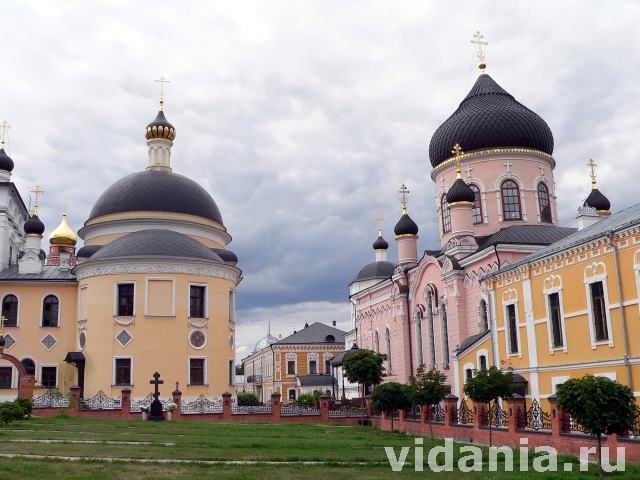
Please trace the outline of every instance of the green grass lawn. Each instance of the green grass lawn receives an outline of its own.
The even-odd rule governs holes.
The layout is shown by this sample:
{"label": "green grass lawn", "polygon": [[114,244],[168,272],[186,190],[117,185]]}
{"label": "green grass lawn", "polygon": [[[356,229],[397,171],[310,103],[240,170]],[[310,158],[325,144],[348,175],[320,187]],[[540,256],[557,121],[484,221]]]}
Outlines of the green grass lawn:
{"label": "green grass lawn", "polygon": [[[403,434],[382,432],[374,428],[275,423],[265,424],[203,422],[164,422],[160,423],[133,421],[85,420],[66,418],[43,419],[34,418],[0,427],[0,454],[63,456],[84,459],[79,461],[48,458],[0,457],[0,479],[12,479],[56,477],[64,479],[214,478],[231,479],[352,479],[356,477],[368,479],[411,478],[459,478],[463,475],[471,479],[498,478],[504,479],[519,478],[554,479],[594,478],[592,474],[579,473],[577,463],[572,473],[555,473],[489,472],[486,465],[483,472],[463,473],[456,471],[449,473],[415,472],[411,463],[407,464],[402,472],[392,472],[383,447],[412,447],[407,462],[413,462],[414,438]],[[177,463],[181,461],[214,461],[295,462],[291,464],[274,465],[266,463],[238,465],[220,464]],[[626,473],[617,473],[612,478],[640,478],[640,468],[628,465]],[[429,448],[443,442],[424,440],[425,461]],[[302,465],[304,461],[321,462],[314,465]],[[55,440],[57,443],[43,443],[42,440]],[[571,459],[561,458],[559,464]],[[519,465],[517,452],[515,466]],[[71,443],[79,441],[96,443]]]}

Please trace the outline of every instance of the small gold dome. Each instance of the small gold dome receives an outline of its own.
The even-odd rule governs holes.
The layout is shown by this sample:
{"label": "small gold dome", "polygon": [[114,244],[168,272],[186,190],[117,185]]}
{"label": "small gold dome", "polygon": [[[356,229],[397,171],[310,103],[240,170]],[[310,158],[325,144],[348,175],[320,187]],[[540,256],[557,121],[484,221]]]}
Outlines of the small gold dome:
{"label": "small gold dome", "polygon": [[77,236],[70,227],[67,222],[67,216],[64,212],[61,222],[57,228],[51,233],[49,237],[49,241],[51,245],[68,246],[75,246],[77,242]]}

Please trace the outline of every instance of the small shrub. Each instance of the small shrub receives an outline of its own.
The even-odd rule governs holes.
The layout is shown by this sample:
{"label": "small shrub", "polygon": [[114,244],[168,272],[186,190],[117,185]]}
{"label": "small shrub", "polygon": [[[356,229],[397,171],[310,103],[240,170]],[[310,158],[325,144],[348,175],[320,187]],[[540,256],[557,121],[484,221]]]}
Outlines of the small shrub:
{"label": "small shrub", "polygon": [[312,394],[301,394],[295,403],[301,405],[309,407],[314,407],[316,404],[316,396]]}
{"label": "small shrub", "polygon": [[24,418],[25,412],[19,405],[14,402],[6,402],[1,404],[0,405],[0,423],[6,425],[14,420],[18,420]]}
{"label": "small shrub", "polygon": [[24,416],[29,417],[31,416],[33,408],[33,403],[30,399],[22,398],[18,398],[13,402],[20,407],[21,407],[24,412]]}
{"label": "small shrub", "polygon": [[259,406],[260,402],[256,395],[252,393],[247,393],[239,392],[237,395],[237,406]]}

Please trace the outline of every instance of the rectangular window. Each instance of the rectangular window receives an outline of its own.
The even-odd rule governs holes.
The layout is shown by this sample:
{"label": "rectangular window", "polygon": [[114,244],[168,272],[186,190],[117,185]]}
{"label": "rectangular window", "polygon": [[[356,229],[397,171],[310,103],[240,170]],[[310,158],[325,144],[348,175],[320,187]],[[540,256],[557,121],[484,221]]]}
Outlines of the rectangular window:
{"label": "rectangular window", "polygon": [[122,283],[117,285],[117,316],[134,316],[134,283]]}
{"label": "rectangular window", "polygon": [[314,375],[318,373],[317,370],[317,363],[315,360],[311,360],[309,363],[309,374]]}
{"label": "rectangular window", "polygon": [[235,384],[235,367],[234,362],[233,360],[229,360],[229,370],[228,375],[229,385],[232,386]]}
{"label": "rectangular window", "polygon": [[0,389],[10,389],[12,382],[12,367],[0,367]]}
{"label": "rectangular window", "polygon": [[229,305],[229,321],[231,322],[235,322],[235,295],[234,291],[229,291],[229,299],[228,297]]}
{"label": "rectangular window", "polygon": [[558,293],[553,293],[548,296],[550,318],[551,324],[552,344],[554,348],[563,347],[564,344],[562,332],[562,324],[559,295]]}
{"label": "rectangular window", "polygon": [[116,358],[115,361],[115,385],[131,385],[131,359],[127,358]]}
{"label": "rectangular window", "polygon": [[325,374],[331,374],[331,369],[330,360],[325,360]]}
{"label": "rectangular window", "polygon": [[200,286],[190,285],[190,312],[189,316],[192,318],[205,318],[205,302],[206,286]]}
{"label": "rectangular window", "polygon": [[606,314],[606,307],[604,295],[603,285],[602,281],[591,283],[590,286],[591,301],[592,317],[594,326],[595,340],[598,341],[607,341],[609,337]]}
{"label": "rectangular window", "polygon": [[509,349],[510,353],[514,354],[519,352],[517,334],[517,323],[515,305],[511,304],[506,307],[507,315],[508,326],[509,344]]}
{"label": "rectangular window", "polygon": [[170,317],[175,316],[174,299],[174,283],[173,279],[146,279],[146,286],[145,309],[145,315],[149,316]]}
{"label": "rectangular window", "polygon": [[57,388],[57,366],[42,366],[41,369],[41,382],[40,380],[41,385],[47,388]]}
{"label": "rectangular window", "polygon": [[290,361],[287,361],[287,374],[290,375],[295,375],[296,371],[295,364],[296,362],[292,360],[288,360]]}
{"label": "rectangular window", "polygon": [[205,359],[201,358],[191,358],[190,361],[190,373],[189,371],[190,385],[193,386],[201,386],[205,385]]}

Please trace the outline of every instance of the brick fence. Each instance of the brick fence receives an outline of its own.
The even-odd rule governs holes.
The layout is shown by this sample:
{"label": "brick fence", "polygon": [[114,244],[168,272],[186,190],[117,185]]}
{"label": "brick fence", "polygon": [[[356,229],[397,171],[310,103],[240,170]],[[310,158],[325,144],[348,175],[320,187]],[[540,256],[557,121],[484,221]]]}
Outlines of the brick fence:
{"label": "brick fence", "polygon": [[[568,432],[566,426],[567,418],[558,407],[555,397],[549,398],[550,410],[550,430],[533,430],[525,428],[520,419],[527,414],[524,397],[517,396],[512,399],[505,399],[508,427],[493,427],[491,433],[493,446],[526,447],[531,451],[538,446],[547,446],[555,448],[559,454],[579,456],[581,447],[595,447],[597,440],[586,434]],[[444,417],[442,422],[430,420],[430,409],[421,407],[419,419],[411,419],[404,411],[400,411],[398,417],[393,418],[393,429],[413,435],[428,437],[432,431],[435,438],[452,438],[457,441],[485,445],[489,445],[489,427],[482,424],[486,417],[486,404],[473,403],[473,422],[468,424],[458,423],[457,407],[458,397],[449,394],[444,402]],[[632,463],[640,463],[640,441],[614,435],[606,436],[603,440],[603,446],[609,446],[611,462],[616,460],[616,447],[625,447],[625,460]],[[379,426],[383,430],[391,430],[392,420],[389,415],[382,413]],[[527,439],[523,444],[520,439]]]}

